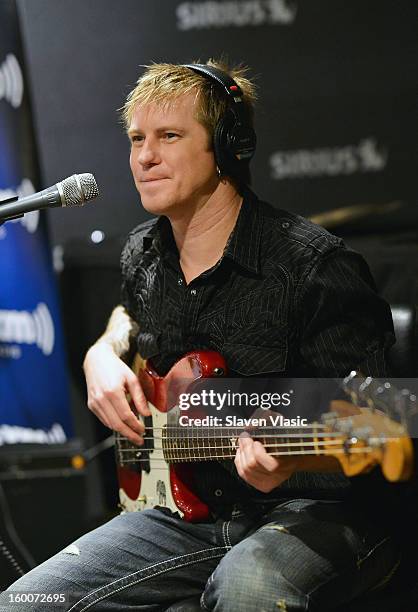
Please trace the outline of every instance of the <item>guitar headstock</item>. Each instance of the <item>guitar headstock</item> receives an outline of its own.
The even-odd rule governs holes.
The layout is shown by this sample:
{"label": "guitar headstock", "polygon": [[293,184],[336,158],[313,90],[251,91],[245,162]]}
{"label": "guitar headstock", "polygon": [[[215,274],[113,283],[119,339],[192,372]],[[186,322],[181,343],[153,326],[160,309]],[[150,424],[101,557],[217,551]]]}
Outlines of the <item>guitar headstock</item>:
{"label": "guitar headstock", "polygon": [[379,464],[385,477],[390,481],[408,480],[413,474],[413,447],[409,432],[409,423],[412,416],[417,413],[417,397],[407,389],[399,390],[388,381],[384,382],[352,372],[343,382],[343,388],[351,401],[341,400],[334,400],[331,405],[331,412],[324,414],[322,420],[326,430],[333,434],[332,442],[339,438],[342,443],[335,455],[347,476],[353,476],[370,470]]}
{"label": "guitar headstock", "polygon": [[397,422],[402,424],[406,431],[410,431],[410,426],[411,418],[418,414],[418,405],[417,396],[407,388],[399,389],[389,381],[381,381],[369,376],[365,377],[360,373],[353,371],[343,380],[343,389],[350,398],[353,404],[360,406],[368,407],[372,411],[380,411],[390,418]]}

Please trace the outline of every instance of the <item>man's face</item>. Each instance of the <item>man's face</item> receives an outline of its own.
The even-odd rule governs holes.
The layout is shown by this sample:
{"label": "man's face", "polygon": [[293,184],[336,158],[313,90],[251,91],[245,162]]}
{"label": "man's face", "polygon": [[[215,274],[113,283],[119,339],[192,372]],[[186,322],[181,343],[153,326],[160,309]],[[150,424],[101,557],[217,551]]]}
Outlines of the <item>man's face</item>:
{"label": "man's face", "polygon": [[152,104],[135,109],[128,132],[131,143],[130,166],[144,208],[151,213],[176,216],[181,215],[186,211],[192,211],[205,203],[218,185],[214,155],[209,145],[209,137],[205,128],[194,118],[195,110],[195,94],[191,93],[183,96],[165,108]]}

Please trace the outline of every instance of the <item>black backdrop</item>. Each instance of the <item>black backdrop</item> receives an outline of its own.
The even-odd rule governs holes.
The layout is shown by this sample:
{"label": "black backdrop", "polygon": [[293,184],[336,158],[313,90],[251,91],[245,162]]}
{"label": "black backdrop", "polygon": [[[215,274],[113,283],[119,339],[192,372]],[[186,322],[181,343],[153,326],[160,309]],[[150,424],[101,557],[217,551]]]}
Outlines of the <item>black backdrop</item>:
{"label": "black backdrop", "polygon": [[376,0],[347,2],[343,0],[253,0],[183,2],[177,0],[18,0],[30,76],[44,185],[49,185],[74,172],[90,171],[96,174],[102,193],[101,201],[83,210],[50,212],[53,243],[65,244],[74,237],[86,241],[93,229],[102,229],[108,238],[123,235],[146,216],[140,207],[128,170],[128,144],[115,113],[137,78],[141,64],[157,61],[188,61],[226,53],[231,60],[248,62],[261,90],[256,122],[260,145],[253,163],[254,186],[259,194],[276,205],[308,215],[346,205],[401,203],[395,215],[372,215],[358,226],[373,231],[416,223],[415,141],[418,126],[414,108],[418,45],[416,31],[418,13],[416,1]]}
{"label": "black backdrop", "polygon": [[[383,293],[392,302],[418,303],[416,151],[417,118],[415,108],[418,43],[416,32],[418,5],[417,1],[376,0],[224,0],[185,2],[174,0],[17,0],[30,83],[43,186],[47,186],[73,173],[89,171],[96,175],[102,198],[82,209],[48,211],[52,243],[64,246],[64,270],[60,278],[64,320],[73,384],[75,420],[88,445],[109,434],[95,418],[90,421],[84,403],[85,395],[81,364],[86,349],[102,331],[112,306],[118,302],[118,259],[124,235],[145,217],[131,179],[128,164],[128,144],[116,113],[139,74],[140,65],[155,61],[187,62],[227,54],[232,61],[248,63],[259,86],[260,100],[257,109],[258,148],[253,164],[254,187],[259,194],[278,206],[308,215],[352,205],[377,204],[373,213],[350,225],[352,243],[367,256]],[[113,459],[109,453],[101,458],[108,505],[113,509],[116,505]],[[106,239],[95,246],[88,238],[94,229],[104,230]],[[390,214],[382,214],[389,203],[396,203]],[[361,233],[375,234],[361,239]]]}
{"label": "black backdrop", "polygon": [[[386,297],[393,302],[418,302],[416,248],[406,249],[404,236],[381,239],[383,232],[414,230],[418,220],[414,156],[418,120],[414,111],[418,48],[416,32],[418,5],[415,1],[362,0],[219,0],[188,2],[174,0],[17,0],[30,82],[38,148],[44,187],[75,172],[94,172],[101,191],[101,199],[79,210],[53,210],[48,214],[53,244],[64,246],[64,269],[61,280],[63,311],[75,396],[75,415],[81,431],[88,430],[81,363],[86,349],[102,331],[112,306],[118,302],[118,259],[124,235],[144,218],[128,167],[128,143],[116,113],[139,75],[140,65],[156,61],[184,62],[227,54],[231,61],[248,63],[259,87],[260,99],[257,109],[258,149],[252,165],[255,191],[275,205],[308,215],[350,205],[376,204],[379,208],[350,227],[357,237],[362,232],[374,232],[378,237],[355,245],[368,255]],[[104,231],[106,239],[95,246],[88,237],[95,228]],[[391,202],[397,203],[392,214],[375,214]],[[418,230],[408,238],[416,245]],[[113,470],[108,466],[104,471],[108,477]]]}

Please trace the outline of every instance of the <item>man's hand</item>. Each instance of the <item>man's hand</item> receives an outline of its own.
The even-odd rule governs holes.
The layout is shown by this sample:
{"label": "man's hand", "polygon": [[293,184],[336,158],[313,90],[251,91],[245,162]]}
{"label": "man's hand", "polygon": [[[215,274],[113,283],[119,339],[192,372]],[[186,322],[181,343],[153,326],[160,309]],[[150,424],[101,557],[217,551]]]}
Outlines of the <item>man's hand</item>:
{"label": "man's hand", "polygon": [[264,447],[259,441],[255,441],[245,432],[239,436],[239,445],[234,462],[240,477],[255,488],[262,492],[267,493],[277,487],[290,477],[297,467],[297,459],[292,457],[283,457],[277,458],[267,453]]}
{"label": "man's hand", "polygon": [[132,411],[125,394],[129,393],[138,413],[144,416],[150,415],[148,404],[140,384],[134,372],[116,355],[111,346],[103,342],[98,342],[90,348],[86,355],[84,366],[88,395],[88,407],[107,427],[119,432],[134,443],[139,445],[143,444],[144,425]]}

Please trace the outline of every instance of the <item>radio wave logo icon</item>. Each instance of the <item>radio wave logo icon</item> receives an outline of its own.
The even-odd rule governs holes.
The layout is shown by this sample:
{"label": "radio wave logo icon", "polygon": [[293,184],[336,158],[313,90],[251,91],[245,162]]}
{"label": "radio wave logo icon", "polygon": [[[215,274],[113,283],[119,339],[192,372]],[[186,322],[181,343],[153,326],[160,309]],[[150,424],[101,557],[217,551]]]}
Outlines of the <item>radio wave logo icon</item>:
{"label": "radio wave logo icon", "polygon": [[0,100],[3,99],[7,100],[14,108],[18,108],[22,102],[24,87],[23,75],[18,61],[14,54],[9,53],[6,57],[5,61],[0,65]]}
{"label": "radio wave logo icon", "polygon": [[0,342],[23,344],[35,344],[43,353],[46,357],[53,352],[55,338],[54,325],[49,309],[45,303],[39,303],[36,309],[31,313],[27,311],[7,310],[0,310]]}
{"label": "radio wave logo icon", "polygon": [[176,6],[177,28],[182,30],[235,27],[254,27],[264,25],[290,25],[296,20],[297,6],[294,0],[206,0],[201,2],[182,2]]}

